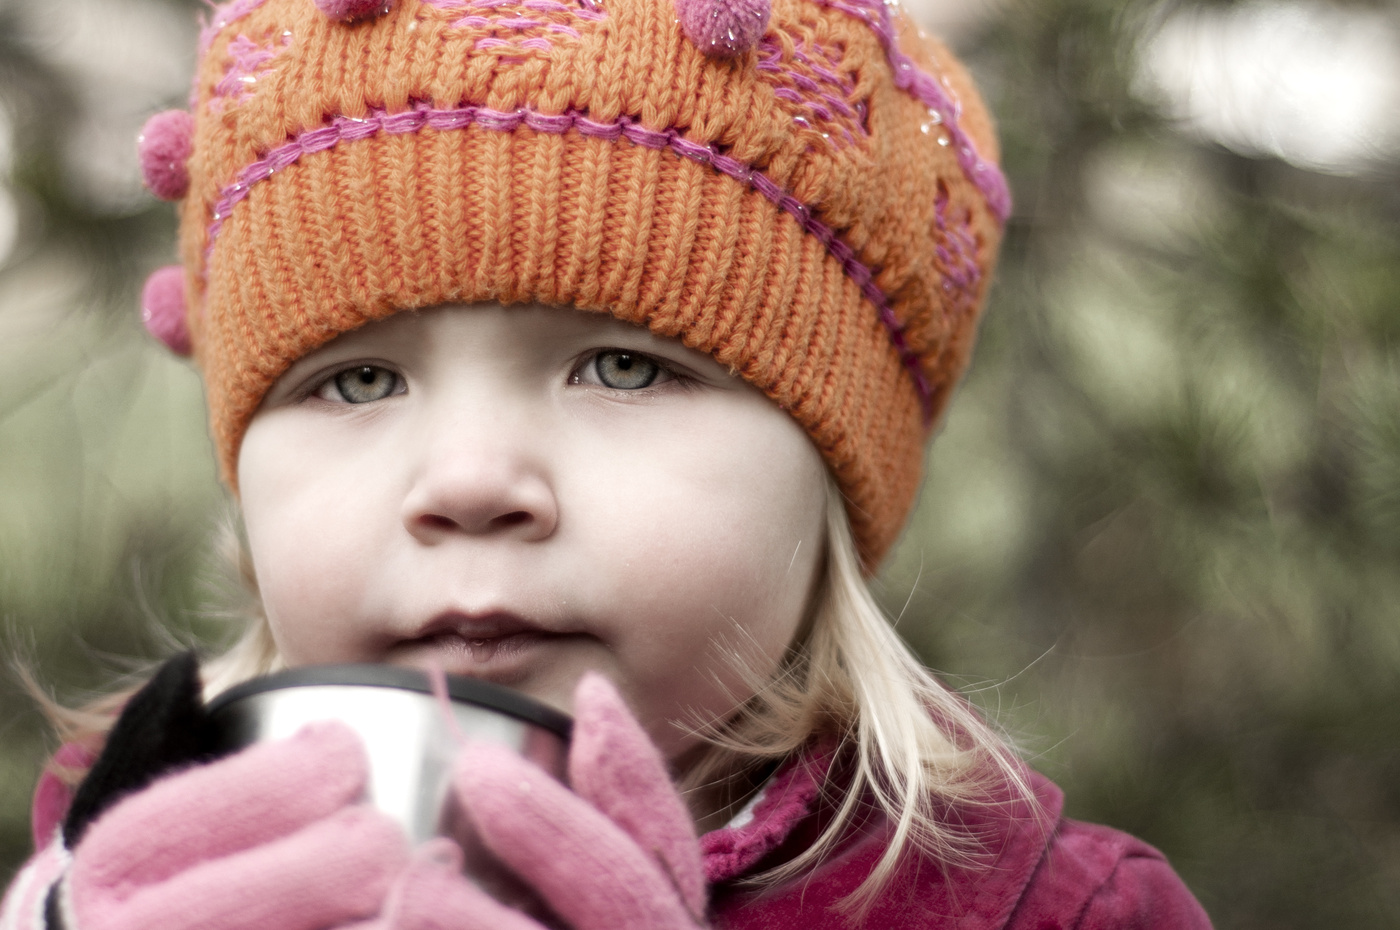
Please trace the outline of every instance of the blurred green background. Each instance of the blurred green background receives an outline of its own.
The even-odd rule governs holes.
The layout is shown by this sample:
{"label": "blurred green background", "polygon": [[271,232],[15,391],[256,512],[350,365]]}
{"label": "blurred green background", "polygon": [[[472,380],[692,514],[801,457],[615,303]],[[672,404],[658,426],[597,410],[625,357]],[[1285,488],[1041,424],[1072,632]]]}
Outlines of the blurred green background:
{"label": "blurred green background", "polygon": [[[933,452],[923,501],[879,588],[901,631],[929,662],[980,701],[1068,791],[1070,813],[1132,830],[1166,851],[1221,928],[1400,927],[1400,94],[1400,8],[1392,2],[1102,2],[1098,0],[923,0],[914,12],[949,37],[972,66],[997,117],[1017,203],[974,365]],[[188,0],[0,0],[0,643],[69,703],[102,693],[132,662],[164,653],[169,639],[218,641],[226,591],[211,542],[229,507],[215,480],[197,377],[143,336],[135,308],[144,273],[173,258],[173,210],[141,192],[132,140],[145,116],[184,99],[199,4]],[[28,854],[28,794],[52,739],[13,674],[0,681],[0,880]]]}

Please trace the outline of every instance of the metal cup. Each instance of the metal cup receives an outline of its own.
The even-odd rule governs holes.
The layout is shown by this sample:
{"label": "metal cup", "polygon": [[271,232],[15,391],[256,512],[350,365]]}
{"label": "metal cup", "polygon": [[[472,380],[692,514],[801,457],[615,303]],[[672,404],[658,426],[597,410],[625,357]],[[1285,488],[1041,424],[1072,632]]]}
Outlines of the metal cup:
{"label": "metal cup", "polygon": [[345,723],[364,741],[370,763],[366,801],[399,822],[415,846],[435,836],[450,836],[461,844],[466,855],[465,873],[499,900],[545,919],[549,916],[536,897],[484,849],[453,802],[450,781],[455,752],[463,738],[506,745],[563,782],[572,723],[569,717],[518,693],[474,679],[445,675],[448,702],[434,695],[428,677],[420,671],[381,665],[326,665],[292,669],[242,683],[213,698],[207,706],[220,751],[235,751],[257,742],[288,737],[310,722],[332,719]]}

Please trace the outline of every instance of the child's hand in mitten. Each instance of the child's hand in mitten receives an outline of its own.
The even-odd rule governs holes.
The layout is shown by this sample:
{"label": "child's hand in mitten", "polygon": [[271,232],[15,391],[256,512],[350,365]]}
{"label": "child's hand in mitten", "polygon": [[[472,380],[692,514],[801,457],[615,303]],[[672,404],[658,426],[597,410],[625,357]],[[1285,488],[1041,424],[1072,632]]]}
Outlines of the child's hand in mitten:
{"label": "child's hand in mitten", "polygon": [[73,851],[71,868],[58,890],[58,909],[67,930],[236,930],[320,930],[378,914],[390,885],[408,860],[407,841],[401,829],[385,815],[359,803],[367,779],[367,761],[357,737],[341,724],[311,725],[290,739],[259,744],[229,758],[166,777],[115,804],[87,827]]}
{"label": "child's hand in mitten", "polygon": [[[455,779],[457,793],[482,842],[535,891],[572,930],[693,930],[704,926],[706,895],[700,849],[689,813],[670,781],[663,759],[610,684],[598,675],[585,676],[575,694],[575,726],[568,767],[572,791],[506,748],[470,743],[458,757]],[[536,921],[495,901],[460,875],[460,851],[449,841],[437,841],[429,855],[417,857],[391,896],[382,926],[396,930],[542,930]]]}

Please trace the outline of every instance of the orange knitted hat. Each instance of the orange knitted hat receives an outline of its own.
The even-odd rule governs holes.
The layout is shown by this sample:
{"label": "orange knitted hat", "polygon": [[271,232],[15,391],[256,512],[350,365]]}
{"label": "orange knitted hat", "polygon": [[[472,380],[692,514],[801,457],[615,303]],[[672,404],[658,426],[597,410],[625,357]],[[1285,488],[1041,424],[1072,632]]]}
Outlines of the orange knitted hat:
{"label": "orange knitted hat", "polygon": [[533,302],[606,312],[704,351],[765,392],[804,426],[842,487],[861,554],[872,567],[897,537],[918,488],[924,443],[965,364],[1009,202],[988,117],[965,72],[946,50],[883,0],[235,0],[215,7],[203,32],[191,109],[154,116],[140,142],[147,183],[160,196],[181,200],[181,264],[153,274],[142,300],[149,328],[177,351],[193,352],[206,380],[212,428],[225,478],[233,486],[240,438],[266,391],[291,363],[341,333],[405,309],[484,301]]}

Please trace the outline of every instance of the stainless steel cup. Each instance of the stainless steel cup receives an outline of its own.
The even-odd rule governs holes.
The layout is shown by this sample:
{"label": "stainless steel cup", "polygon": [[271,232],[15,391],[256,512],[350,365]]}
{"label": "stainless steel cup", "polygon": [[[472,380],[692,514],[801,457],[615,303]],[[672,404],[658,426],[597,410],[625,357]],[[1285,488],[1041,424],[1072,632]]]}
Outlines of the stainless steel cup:
{"label": "stainless steel cup", "polygon": [[572,722],[569,717],[517,692],[472,679],[446,675],[447,703],[434,695],[428,677],[420,671],[381,665],[329,665],[296,668],[245,682],[213,698],[207,706],[220,750],[233,751],[261,741],[289,737],[308,723],[332,719],[345,723],[363,739],[369,759],[368,802],[398,822],[415,845],[437,836],[452,836],[466,852],[465,872],[500,900],[546,918],[535,898],[481,847],[452,801],[450,783],[453,760],[462,737],[507,746],[563,781]]}

